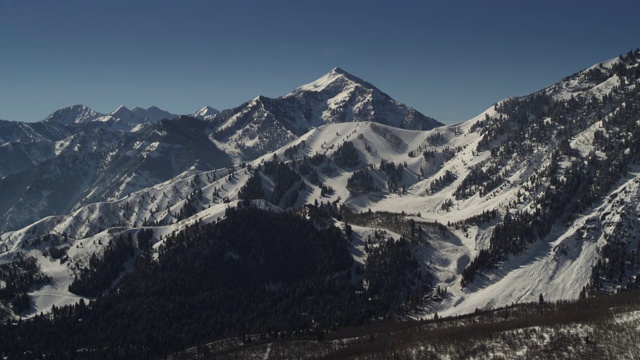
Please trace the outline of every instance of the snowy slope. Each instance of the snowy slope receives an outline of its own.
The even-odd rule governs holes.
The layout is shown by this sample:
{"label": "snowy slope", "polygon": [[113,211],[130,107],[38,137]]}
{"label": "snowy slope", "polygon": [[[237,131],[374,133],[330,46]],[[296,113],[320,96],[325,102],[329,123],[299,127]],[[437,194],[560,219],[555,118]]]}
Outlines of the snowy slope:
{"label": "snowy slope", "polygon": [[32,123],[25,123],[0,120],[0,145],[12,143],[28,143],[49,141],[53,141],[61,139],[69,135],[71,132],[62,125],[42,122]]}
{"label": "snowy slope", "polygon": [[[285,160],[285,150],[304,142],[304,148],[299,148],[295,156],[299,158],[319,153],[331,156],[344,141],[352,141],[360,153],[363,168],[366,164],[379,164],[380,160],[408,163],[403,174],[403,184],[408,188],[406,193],[383,190],[368,195],[352,196],[346,188],[347,179],[357,169],[339,170],[331,176],[321,175],[322,183],[336,189],[330,196],[321,196],[319,187],[307,182],[307,189],[299,198],[298,204],[337,201],[356,212],[369,210],[378,211],[405,212],[418,221],[446,223],[463,220],[489,209],[502,209],[516,197],[517,186],[505,187],[491,196],[471,198],[457,203],[455,211],[445,211],[440,207],[444,199],[451,198],[456,186],[472,167],[486,159],[487,154],[473,154],[471,150],[482,137],[467,130],[472,122],[427,132],[403,130],[365,122],[326,125],[311,131],[278,151],[266,155],[248,164],[252,169],[274,158]],[[592,213],[568,229],[558,229],[553,241],[535,246],[529,255],[506,262],[499,272],[465,289],[460,288],[460,275],[466,265],[485,244],[491,225],[470,229],[466,232],[452,228],[445,235],[429,231],[427,246],[418,250],[425,268],[429,268],[438,279],[437,285],[448,288],[451,298],[424,310],[448,314],[470,312],[491,302],[495,306],[520,301],[533,301],[542,291],[548,299],[575,297],[588,279],[600,236],[575,245],[574,233],[592,218],[599,218],[599,214],[609,211],[612,205],[592,209]],[[207,172],[189,171],[176,178],[135,193],[115,202],[98,203],[83,207],[66,216],[46,218],[21,230],[2,234],[2,240],[8,256],[40,236],[47,234],[68,234],[72,247],[84,243],[85,251],[98,251],[86,245],[101,239],[104,245],[114,232],[128,231],[144,225],[159,224],[153,227],[156,241],[166,234],[195,221],[214,221],[236,200],[239,189],[251,175],[247,168],[237,167]],[[432,175],[422,179],[419,168],[429,166],[422,156],[409,156],[410,150],[423,149],[434,133],[443,134],[447,140],[440,145],[425,148],[436,150],[454,146],[464,149],[432,171]],[[456,171],[459,180],[436,194],[426,194],[427,186],[445,170]],[[59,304],[74,296],[65,290],[72,278],[70,274],[60,286],[48,286],[40,291],[50,294],[58,292],[61,299],[37,302],[40,310],[52,304]],[[203,198],[197,202],[198,214],[183,220],[177,218],[188,196],[199,189],[203,191]],[[355,227],[354,231],[363,238],[376,228]],[[637,183],[624,190],[632,196],[639,196]],[[558,256],[558,245],[566,243],[568,255]],[[377,182],[384,189],[384,174],[375,170]],[[78,266],[77,262],[72,261],[66,266]],[[267,195],[270,187],[265,179]]]}
{"label": "snowy slope", "polygon": [[327,74],[315,81],[300,87],[284,97],[284,99],[295,99],[302,107],[301,118],[314,126],[325,123],[360,121],[372,121],[396,127],[418,130],[427,130],[442,125],[433,119],[426,117],[414,110],[394,100],[371,84],[336,67]]}
{"label": "snowy slope", "polygon": [[[143,130],[131,133],[121,133],[103,129],[85,130],[54,143],[46,143],[40,146],[47,156],[17,168],[6,165],[7,176],[0,178],[0,229],[17,229],[45,216],[67,213],[77,207],[94,202],[115,200],[133,192],[169,179],[191,168],[206,169],[222,166],[231,163],[231,159],[208,138],[202,121],[184,118],[154,124]],[[36,146],[31,144],[28,149],[16,145],[0,147],[0,153],[4,152],[20,159],[17,155],[27,153],[23,157],[34,153],[26,151]]]}
{"label": "snowy slope", "polygon": [[[227,205],[225,201],[235,201],[240,188],[249,177],[248,170],[237,167],[233,169],[225,168],[211,172],[187,172],[174,179],[133,194],[115,202],[99,203],[80,208],[67,216],[46,218],[21,230],[2,234],[2,241],[10,251],[19,249],[34,239],[47,234],[68,234],[71,244],[92,242],[96,236],[102,236],[103,243],[107,242],[109,230],[117,231],[142,226],[144,221],[148,224],[159,223],[153,230],[159,234],[169,233],[180,224],[191,223],[197,219],[204,221],[215,220]],[[298,157],[320,153],[330,155],[345,141],[353,141],[366,163],[377,164],[382,160],[408,163],[403,177],[408,189],[406,194],[390,193],[386,190],[375,194],[352,197],[346,189],[346,182],[352,171],[341,171],[332,176],[322,176],[323,183],[335,189],[335,193],[327,197],[320,196],[320,189],[309,183],[300,203],[312,203],[316,200],[327,202],[340,201],[357,212],[369,209],[420,214],[416,219],[423,221],[437,221],[444,223],[463,219],[483,210],[489,204],[476,200],[472,201],[466,210],[447,214],[439,209],[439,205],[447,195],[427,196],[422,191],[431,178],[418,179],[419,168],[426,165],[422,157],[409,157],[408,150],[420,148],[433,133],[396,129],[373,123],[344,123],[323,126],[306,134],[296,141],[272,154],[268,154],[248,164],[254,168],[274,158],[285,159],[285,150],[304,141],[305,147],[297,152]],[[454,287],[459,279],[460,272],[470,257],[474,256],[476,242],[455,231],[443,237],[434,233],[429,244],[435,252],[423,251],[424,261],[430,263],[444,286]],[[197,205],[201,212],[191,218],[180,221],[176,216],[184,205],[186,197],[199,188],[203,191],[203,199]],[[479,141],[477,134],[453,135],[454,125],[443,130],[450,136],[449,143],[463,146]],[[465,171],[462,161],[453,160],[440,170],[453,168],[460,172]],[[58,286],[62,300],[71,295],[64,295],[66,287]],[[356,232],[366,234],[367,228],[357,228]],[[383,174],[379,173],[380,185],[384,187]],[[51,293],[54,289],[47,287],[44,291]],[[229,174],[234,174],[233,180],[228,179]],[[469,162],[475,163],[478,159]]]}

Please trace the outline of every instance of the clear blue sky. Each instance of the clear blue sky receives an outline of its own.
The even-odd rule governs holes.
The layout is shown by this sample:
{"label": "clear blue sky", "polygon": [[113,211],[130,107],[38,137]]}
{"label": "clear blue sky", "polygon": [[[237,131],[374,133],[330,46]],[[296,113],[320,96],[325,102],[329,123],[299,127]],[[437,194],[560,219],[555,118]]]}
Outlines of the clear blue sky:
{"label": "clear blue sky", "polygon": [[154,105],[177,114],[192,113],[206,104],[219,109],[231,108],[258,95],[277,97],[316,79],[337,66],[372,83],[394,98],[444,122],[465,121],[504,97],[528,94],[595,63],[640,47],[640,1],[544,0],[407,1],[349,0],[295,1],[273,0],[234,1],[156,0],[152,1],[90,0],[0,0],[0,119],[38,122],[56,109],[75,104],[84,104],[100,112],[110,112],[119,105],[148,107]]}

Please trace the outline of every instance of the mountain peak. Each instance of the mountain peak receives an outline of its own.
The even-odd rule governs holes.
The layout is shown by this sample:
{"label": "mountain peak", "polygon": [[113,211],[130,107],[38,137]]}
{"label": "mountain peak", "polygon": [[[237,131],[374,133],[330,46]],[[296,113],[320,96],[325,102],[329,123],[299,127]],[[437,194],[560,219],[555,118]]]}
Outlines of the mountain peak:
{"label": "mountain peak", "polygon": [[193,116],[200,119],[204,119],[212,117],[220,112],[216,109],[212,107],[208,106],[205,106],[193,114]]}
{"label": "mountain peak", "polygon": [[348,73],[341,68],[340,67],[336,67],[332,69],[330,73],[339,74],[346,75],[344,74],[348,75]]}
{"label": "mountain peak", "polygon": [[151,106],[147,108],[135,107],[131,110],[122,105],[112,112],[111,116],[121,121],[140,124],[147,123],[154,123],[164,119],[171,119],[177,116],[155,106]]}
{"label": "mountain peak", "polygon": [[78,123],[82,123],[87,122],[93,120],[101,115],[85,105],[77,104],[64,108],[60,109],[51,114],[43,120],[46,122],[53,122],[61,124],[68,125]]}
{"label": "mountain peak", "polygon": [[313,82],[301,86],[294,90],[290,95],[302,92],[310,91],[313,92],[320,92],[326,89],[335,87],[342,88],[349,86],[356,86],[358,85],[362,87],[379,91],[375,86],[347,72],[343,69],[339,67],[335,67],[328,73]]}
{"label": "mountain peak", "polygon": [[200,109],[200,111],[213,112],[211,111],[216,112],[219,110],[216,110],[216,109],[212,107],[207,105]]}
{"label": "mountain peak", "polygon": [[111,112],[111,115],[121,114],[126,113],[130,113],[131,111],[126,106],[122,105],[120,105],[117,109]]}

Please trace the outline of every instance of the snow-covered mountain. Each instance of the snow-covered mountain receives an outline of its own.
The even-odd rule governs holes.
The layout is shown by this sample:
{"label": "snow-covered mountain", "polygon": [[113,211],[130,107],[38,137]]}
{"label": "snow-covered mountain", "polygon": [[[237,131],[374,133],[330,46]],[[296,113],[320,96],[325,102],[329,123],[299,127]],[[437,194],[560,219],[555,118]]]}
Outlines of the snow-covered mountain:
{"label": "snow-covered mountain", "polygon": [[300,87],[284,97],[284,99],[295,99],[300,105],[300,113],[296,114],[298,121],[304,120],[315,126],[327,123],[370,121],[404,129],[423,130],[429,130],[442,125],[437,121],[421,114],[414,109],[396,101],[369,83],[337,67],[327,74],[315,81]]}
{"label": "snow-covered mountain", "polygon": [[[123,105],[109,114],[100,114],[83,105],[76,105],[53,112],[43,121],[32,123],[0,121],[0,198],[0,229],[4,230],[22,226],[42,217],[66,212],[83,203],[113,199],[124,193],[137,190],[172,177],[194,166],[219,166],[228,163],[229,159],[209,141],[199,149],[194,150],[191,146],[199,140],[167,134],[160,120],[177,118],[176,116],[156,107],[127,109]],[[202,122],[180,121],[189,129],[173,130],[178,134],[187,133],[195,128],[203,129]],[[165,155],[170,164],[152,165],[154,159]],[[146,149],[139,146],[158,142],[160,148]],[[186,155],[179,150],[169,154],[171,148],[190,149]],[[168,135],[153,137],[157,133]],[[165,148],[163,141],[170,141]]]}
{"label": "snow-covered mountain", "polygon": [[422,114],[394,100],[371,84],[356,77],[339,68],[335,69],[314,82],[300,87],[289,94],[278,98],[259,96],[233,109],[224,111],[213,118],[215,129],[214,136],[217,140],[231,144],[248,158],[274,150],[303,134],[312,128],[331,123],[370,121],[402,128],[422,130],[427,130],[443,125],[437,121]]}
{"label": "snow-covered mountain", "polygon": [[204,120],[213,120],[213,119],[216,115],[220,113],[219,111],[209,106],[205,106],[193,114],[193,117]]}
{"label": "snow-covered mountain", "polygon": [[135,107],[131,110],[123,106],[121,106],[109,114],[116,122],[138,124],[144,124],[155,123],[164,119],[172,119],[178,116],[168,112],[158,108],[159,107],[152,106],[146,109],[138,107]]}
{"label": "snow-covered mountain", "polygon": [[111,130],[128,131],[138,131],[145,125],[153,124],[164,119],[172,119],[178,116],[154,106],[144,109],[145,108],[136,107],[131,110],[124,106],[120,106],[109,114],[100,114],[86,106],[82,105],[74,105],[56,111],[43,120],[43,123],[64,125],[72,127],[85,127],[89,125],[96,127],[107,128]]}
{"label": "snow-covered mountain", "polygon": [[56,111],[45,118],[42,122],[66,125],[81,124],[96,120],[104,115],[96,112],[85,105],[73,105]]}
{"label": "snow-covered mountain", "polygon": [[[76,207],[66,215],[51,216],[0,236],[0,261],[10,261],[18,251],[30,254],[55,281],[30,292],[36,312],[79,299],[67,289],[94,253],[98,257],[117,235],[137,234],[144,228],[152,229],[152,252],[157,258],[167,236],[187,227],[223,219],[226,208],[252,201],[262,207],[294,210],[320,225],[329,221],[350,232],[350,251],[358,266],[365,266],[371,252],[389,239],[406,238],[423,274],[432,275],[433,296],[427,296],[414,316],[459,314],[518,302],[537,301],[542,293],[547,300],[568,299],[637,287],[640,210],[640,50],[590,67],[534,94],[503,100],[467,122],[424,131],[404,129],[357,117],[359,107],[349,106],[352,112],[339,114],[337,95],[361,91],[376,91],[338,70],[277,100],[261,97],[207,121],[183,118],[197,126],[183,138],[200,135],[199,142],[183,152],[194,151],[204,144],[236,145],[240,150],[263,151],[257,159],[225,167],[205,166],[188,170],[168,180],[105,200]],[[150,141],[186,127],[169,120],[148,133],[148,143],[130,140],[121,152],[111,145],[113,159],[124,159],[124,154],[137,153],[153,159],[156,149],[181,141]],[[165,157],[175,153],[173,149],[157,159],[156,165],[171,163]],[[270,153],[265,150],[289,138],[289,142]],[[322,211],[332,215],[331,220],[315,218]],[[51,257],[47,249],[64,252],[59,258]],[[38,170],[46,174],[61,165]],[[297,137],[303,126],[314,127]],[[280,129],[282,140],[269,132]],[[213,131],[214,141],[206,136]]]}

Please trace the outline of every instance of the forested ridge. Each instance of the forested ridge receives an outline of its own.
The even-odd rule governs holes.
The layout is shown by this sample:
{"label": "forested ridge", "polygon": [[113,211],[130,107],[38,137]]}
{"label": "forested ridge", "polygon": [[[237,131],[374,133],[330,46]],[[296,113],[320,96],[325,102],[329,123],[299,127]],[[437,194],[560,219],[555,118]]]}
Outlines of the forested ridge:
{"label": "forested ridge", "polygon": [[[339,228],[332,226],[320,229],[311,221],[290,213],[265,211],[251,206],[228,209],[224,220],[211,224],[195,224],[165,239],[156,262],[147,251],[137,259],[134,271],[126,275],[109,292],[93,301],[54,309],[47,315],[38,315],[33,319],[1,326],[0,353],[11,358],[29,358],[44,356],[48,358],[150,358],[182,349],[206,340],[251,334],[263,337],[284,336],[317,336],[344,326],[357,326],[409,310],[403,303],[418,290],[414,283],[417,263],[412,259],[408,242],[389,240],[372,253],[365,278],[371,286],[367,289],[351,279],[353,260],[348,251],[348,240]],[[127,249],[132,239],[120,239],[112,247],[114,252]],[[81,279],[93,276],[86,272]],[[401,279],[390,284],[389,279]]]}
{"label": "forested ridge", "polygon": [[[507,209],[500,223],[492,231],[489,248],[482,250],[463,272],[461,283],[463,287],[472,282],[478,272],[489,269],[510,256],[523,253],[529,244],[545,238],[557,223],[568,225],[583,212],[605,197],[619,180],[627,175],[631,167],[640,163],[640,149],[635,142],[640,139],[639,102],[640,88],[635,84],[640,78],[639,66],[633,66],[640,58],[640,50],[619,56],[619,62],[609,70],[595,68],[571,77],[585,76],[590,83],[598,84],[611,75],[621,79],[608,95],[588,98],[580,96],[564,100],[553,99],[550,94],[539,92],[525,97],[508,99],[494,107],[500,115],[496,118],[488,117],[474,124],[472,131],[479,131],[484,135],[478,146],[478,151],[490,150],[492,156],[489,161],[473,168],[455,192],[457,198],[465,198],[477,193],[484,196],[505,183],[508,176],[513,170],[509,164],[532,157],[538,143],[547,143],[553,148],[547,166],[537,169],[522,186],[521,198],[531,198],[533,204],[527,209],[518,209],[517,204]],[[616,238],[602,250],[606,260],[598,263],[589,286],[592,292],[599,291],[603,282],[598,277],[604,273],[616,275],[606,277],[605,282],[619,277],[620,281],[629,274],[610,253],[624,253],[630,242],[629,236],[616,233]],[[577,132],[596,125],[593,135],[592,150],[586,154],[582,154],[570,144]],[[612,263],[619,268],[616,272],[606,265]],[[559,166],[562,161],[570,165]]]}

